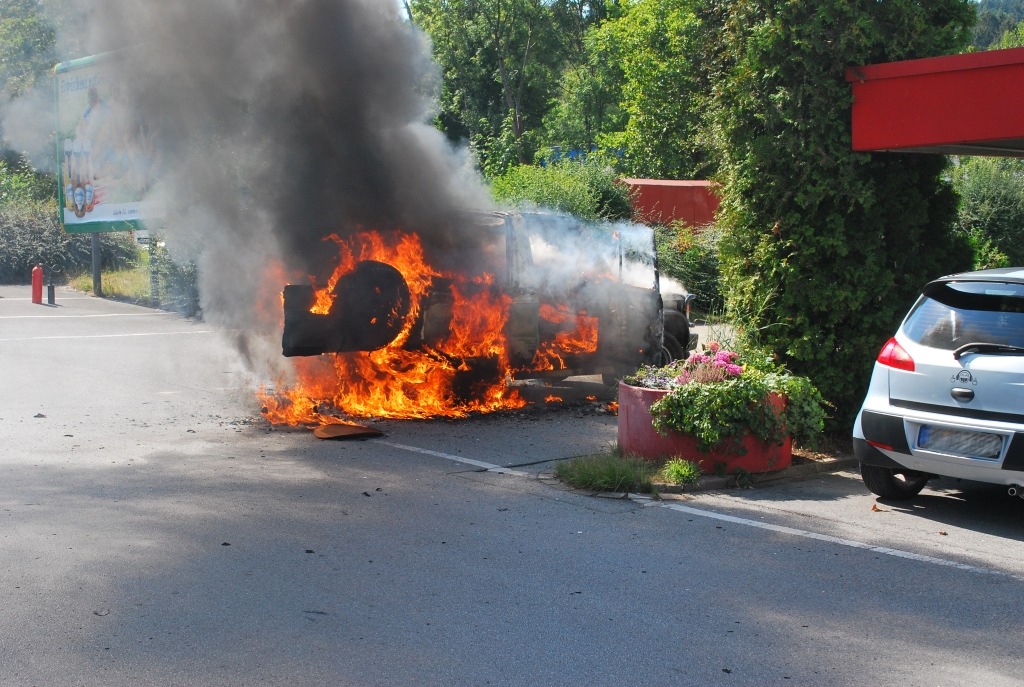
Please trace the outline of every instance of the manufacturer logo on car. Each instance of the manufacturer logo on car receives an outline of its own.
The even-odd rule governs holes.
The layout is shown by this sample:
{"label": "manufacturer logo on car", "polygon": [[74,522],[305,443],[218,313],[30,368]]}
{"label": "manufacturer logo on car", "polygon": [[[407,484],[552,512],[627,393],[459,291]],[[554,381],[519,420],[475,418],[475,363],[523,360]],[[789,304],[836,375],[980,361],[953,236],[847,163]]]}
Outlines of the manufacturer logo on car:
{"label": "manufacturer logo on car", "polygon": [[966,384],[977,385],[977,381],[969,370],[961,370],[950,379],[951,383],[958,384]]}

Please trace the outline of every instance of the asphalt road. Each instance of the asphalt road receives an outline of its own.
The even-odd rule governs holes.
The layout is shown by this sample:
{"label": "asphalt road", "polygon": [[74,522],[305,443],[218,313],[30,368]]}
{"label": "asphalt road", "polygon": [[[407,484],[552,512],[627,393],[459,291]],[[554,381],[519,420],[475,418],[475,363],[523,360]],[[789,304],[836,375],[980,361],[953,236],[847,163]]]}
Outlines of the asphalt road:
{"label": "asphalt road", "polygon": [[198,321],[58,290],[56,307],[30,304],[28,287],[0,287],[0,683],[8,685],[776,685],[1020,685],[1022,632],[1015,608],[1024,587],[1023,502],[993,488],[941,482],[910,505],[885,504],[870,496],[851,472],[664,500],[597,498],[563,489],[544,477],[556,460],[604,449],[615,443],[615,419],[594,403],[455,421],[379,423],[386,436],[359,442],[318,441],[310,432],[269,429],[259,415],[253,384],[221,333]]}

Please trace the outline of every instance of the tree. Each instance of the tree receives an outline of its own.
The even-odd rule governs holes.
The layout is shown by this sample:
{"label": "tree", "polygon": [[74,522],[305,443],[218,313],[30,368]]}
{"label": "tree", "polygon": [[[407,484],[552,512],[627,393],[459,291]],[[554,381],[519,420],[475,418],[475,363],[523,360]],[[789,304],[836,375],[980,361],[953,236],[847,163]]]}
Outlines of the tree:
{"label": "tree", "polygon": [[973,31],[972,46],[979,50],[986,50],[996,46],[1004,35],[1024,20],[1024,0],[982,0],[976,5],[977,21]]}
{"label": "tree", "polygon": [[[36,0],[7,0],[0,16],[0,105],[6,101],[22,98],[39,89],[47,87],[51,71],[57,61],[54,27],[47,21],[43,6]],[[35,172],[23,154],[14,149],[0,126],[0,205],[20,204],[24,201],[34,202],[54,195],[56,187],[52,176]]]}
{"label": "tree", "polygon": [[1021,242],[1021,229],[1024,225],[1024,161],[1013,158],[970,157],[961,159],[952,171],[952,178],[960,200],[956,231],[968,240],[974,249],[974,267],[980,268],[1024,264],[1024,246]]}
{"label": "tree", "polygon": [[1000,38],[992,44],[992,48],[1004,49],[1009,48],[1024,47],[1024,22],[1021,22],[1003,32]]}
{"label": "tree", "polygon": [[570,151],[590,151],[605,143],[604,134],[623,130],[629,117],[621,107],[623,80],[621,49],[610,33],[601,29],[604,24],[593,24],[584,35],[581,60],[569,60],[563,70],[559,91],[544,119],[541,134],[544,145]]}
{"label": "tree", "polygon": [[796,3],[785,0],[707,1],[700,9],[703,26],[717,33],[720,49],[711,59],[716,78],[713,119],[721,159],[724,196],[718,219],[727,231],[722,258],[727,305],[747,335],[772,349],[798,373],[808,375],[836,406],[835,427],[847,428],[863,396],[873,358],[923,284],[931,278],[969,266],[969,250],[951,236],[957,202],[949,184],[943,181],[944,156],[853,153],[850,138],[850,91],[843,74],[848,66],[950,53],[966,45],[975,11],[968,0],[947,0],[850,3],[845,0]]}
{"label": "tree", "polygon": [[412,17],[431,37],[443,78],[438,125],[452,140],[469,139],[476,149],[487,172],[499,173],[515,160],[521,163],[531,160],[533,146],[528,136],[529,128],[538,126],[552,99],[566,48],[564,36],[559,32],[559,13],[555,10],[566,5],[552,5],[542,0],[414,0],[411,6]]}
{"label": "tree", "polygon": [[17,97],[25,94],[49,77],[50,72],[57,61],[55,45],[56,36],[53,26],[46,20],[43,8],[38,0],[5,0],[2,14],[0,14],[0,89],[7,98]]}
{"label": "tree", "polygon": [[710,88],[703,62],[706,34],[695,13],[697,0],[635,0],[627,5],[621,17],[607,22],[598,31],[602,41],[616,45],[616,56],[620,63],[623,75],[621,108],[629,116],[624,128],[604,138],[605,147],[621,149],[624,153],[623,172],[636,176],[662,178],[706,178],[714,168],[713,158],[703,132],[702,115]]}

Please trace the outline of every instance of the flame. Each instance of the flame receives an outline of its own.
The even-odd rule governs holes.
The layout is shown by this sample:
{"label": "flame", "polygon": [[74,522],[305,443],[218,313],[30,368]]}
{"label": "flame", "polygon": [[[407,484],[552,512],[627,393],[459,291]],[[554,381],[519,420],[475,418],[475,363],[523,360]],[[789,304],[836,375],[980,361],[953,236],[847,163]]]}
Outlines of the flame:
{"label": "flame", "polygon": [[[409,288],[411,307],[399,333],[389,345],[376,351],[290,358],[294,367],[289,381],[280,380],[258,391],[265,417],[274,424],[305,425],[343,422],[331,412],[355,417],[400,418],[457,417],[523,407],[527,403],[507,382],[516,370],[510,369],[505,327],[513,299],[496,285],[493,273],[465,274],[439,271],[429,263],[416,233],[361,231],[346,239],[333,234],[324,239],[337,247],[337,263],[323,287],[310,277],[314,290],[313,314],[329,314],[334,301],[336,284],[362,261],[372,260],[388,264],[401,273]],[[555,338],[542,343],[527,369],[534,371],[566,369],[566,356],[597,351],[598,319],[562,304],[540,304],[539,316],[553,327]],[[447,331],[431,331],[432,340],[426,340],[426,331],[413,332],[417,322],[423,323],[434,307],[445,309],[451,307]],[[450,283],[450,300],[439,304],[431,292],[436,279]],[[550,395],[547,403],[563,401]]]}
{"label": "flame", "polygon": [[549,395],[544,398],[546,403],[562,403],[563,399],[556,395]]}
{"label": "flame", "polygon": [[[359,232],[347,241],[333,235],[327,238],[338,246],[338,264],[325,286],[314,290],[316,301],[310,312],[329,313],[336,282],[363,260],[375,260],[389,264],[401,272],[409,287],[411,308],[401,331],[392,343],[378,351],[335,354],[293,359],[295,382],[287,385],[278,380],[273,389],[265,387],[258,392],[266,417],[274,424],[296,425],[339,421],[323,414],[333,408],[352,416],[390,418],[463,417],[471,413],[522,407],[525,403],[514,389],[507,387],[508,362],[503,331],[511,298],[495,290],[493,274],[467,275],[441,273],[428,264],[418,236],[403,232]],[[437,276],[452,279],[452,318],[448,337],[416,350],[404,349],[432,282]],[[482,367],[487,371],[475,376],[474,366]]]}
{"label": "flame", "polygon": [[553,341],[544,343],[537,350],[531,364],[531,370],[559,370],[568,368],[565,359],[566,355],[596,352],[598,341],[599,327],[598,318],[587,316],[586,310],[573,314],[567,305],[540,304],[540,318],[552,323],[562,325],[574,320],[575,327],[569,331],[564,330],[557,333]]}

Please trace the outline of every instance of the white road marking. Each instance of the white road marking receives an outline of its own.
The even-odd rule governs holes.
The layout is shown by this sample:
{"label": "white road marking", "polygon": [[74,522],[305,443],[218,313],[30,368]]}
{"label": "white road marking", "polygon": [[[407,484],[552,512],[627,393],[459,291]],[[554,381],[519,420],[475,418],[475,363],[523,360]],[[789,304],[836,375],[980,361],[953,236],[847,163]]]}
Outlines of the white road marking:
{"label": "white road marking", "polygon": [[954,561],[866,543],[794,528],[787,527],[691,507],[676,503],[655,502],[648,499],[639,501],[647,505],[660,505],[671,510],[732,523],[835,544],[848,547],[862,549],[886,555],[972,572],[1011,578],[1024,582],[1024,576],[962,563]]}
{"label": "white road marking", "polygon": [[[70,300],[92,300],[93,297],[89,296],[60,296],[59,300],[63,301]],[[5,301],[32,301],[31,297],[6,297],[0,296],[0,300]]]}
{"label": "white road marking", "polygon": [[501,474],[505,474],[517,476],[529,476],[529,473],[515,470],[465,457],[429,450],[407,445],[384,441],[376,441],[379,443],[396,448],[404,450],[433,456],[447,459],[481,468],[486,471]]}
{"label": "white road marking", "polygon": [[[634,501],[645,506],[659,506],[679,512],[776,532],[783,534],[822,541],[838,545],[865,550],[885,555],[971,572],[1009,578],[1024,582],[1024,576],[1014,574],[959,562],[861,542],[799,529],[749,519],[683,505],[678,503],[657,501],[648,497],[632,497]],[[377,440],[382,444],[403,450],[439,457],[474,466],[490,472],[520,476],[531,476],[527,473],[469,458],[392,442]]]}
{"label": "white road marking", "polygon": [[137,333],[87,335],[63,335],[30,337],[0,338],[0,342],[23,341],[57,340],[92,339],[115,338],[144,337],[155,336],[167,336],[209,334],[215,333],[214,330],[196,330],[194,331]]}
{"label": "white road marking", "polygon": [[7,319],[73,319],[96,318],[121,317],[132,317],[163,316],[176,315],[176,313],[162,311],[160,312],[128,313],[110,313],[98,314],[70,315],[60,314],[56,312],[51,314],[31,315],[10,315],[0,316],[0,320]]}

